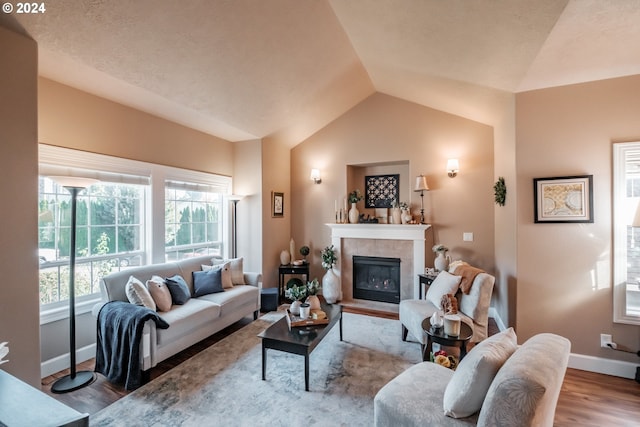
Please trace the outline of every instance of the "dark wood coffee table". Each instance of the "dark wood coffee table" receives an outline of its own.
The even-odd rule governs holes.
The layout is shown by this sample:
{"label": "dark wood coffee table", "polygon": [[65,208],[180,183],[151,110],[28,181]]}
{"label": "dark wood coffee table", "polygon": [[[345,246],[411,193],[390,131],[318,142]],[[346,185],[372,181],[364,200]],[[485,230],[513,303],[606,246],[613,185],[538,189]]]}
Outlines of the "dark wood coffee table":
{"label": "dark wood coffee table", "polygon": [[304,355],[305,359],[305,391],[309,391],[309,355],[317,346],[332,328],[339,322],[340,334],[340,341],[342,341],[342,306],[338,304],[327,304],[323,302],[321,305],[322,309],[327,315],[329,323],[325,325],[308,326],[300,327],[292,327],[290,332],[287,323],[287,319],[284,317],[270,326],[264,331],[258,335],[262,340],[262,380],[266,380],[266,371],[267,349],[273,349],[294,354]]}
{"label": "dark wood coffee table", "polygon": [[467,353],[467,344],[473,335],[473,331],[466,323],[461,321],[460,334],[457,336],[448,335],[444,333],[444,326],[437,329],[432,328],[429,317],[422,322],[422,327],[427,337],[427,342],[424,348],[423,357],[423,361],[428,361],[432,350],[432,343],[435,342],[442,345],[449,346],[460,347],[460,361]]}

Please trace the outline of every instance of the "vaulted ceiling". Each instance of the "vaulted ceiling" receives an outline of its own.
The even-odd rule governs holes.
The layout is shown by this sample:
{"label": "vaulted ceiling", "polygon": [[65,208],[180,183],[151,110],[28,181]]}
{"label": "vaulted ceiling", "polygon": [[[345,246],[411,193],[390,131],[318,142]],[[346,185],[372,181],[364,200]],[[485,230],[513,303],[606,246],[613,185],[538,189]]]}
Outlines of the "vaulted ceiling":
{"label": "vaulted ceiling", "polygon": [[483,114],[483,100],[498,95],[640,73],[640,0],[136,0],[58,0],[46,3],[47,11],[42,14],[15,14],[11,16],[39,45],[40,75],[231,141],[278,136],[292,145],[304,139],[376,91],[490,123],[491,118]]}

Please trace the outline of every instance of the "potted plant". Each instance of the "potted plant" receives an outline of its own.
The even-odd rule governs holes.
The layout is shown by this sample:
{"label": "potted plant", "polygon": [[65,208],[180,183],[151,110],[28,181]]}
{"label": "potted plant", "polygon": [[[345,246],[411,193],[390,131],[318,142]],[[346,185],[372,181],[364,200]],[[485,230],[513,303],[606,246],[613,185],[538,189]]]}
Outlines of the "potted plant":
{"label": "potted plant", "polygon": [[318,310],[321,308],[319,299],[317,295],[322,288],[316,277],[311,281],[307,282],[306,290],[308,295],[305,302],[309,304],[311,310]]}
{"label": "potted plant", "polygon": [[356,189],[349,194],[348,199],[351,204],[351,208],[348,214],[350,224],[351,223],[358,223],[359,219],[359,212],[356,207],[356,203],[363,199],[359,189]]}
{"label": "potted plant", "polygon": [[285,291],[285,296],[289,299],[293,301],[291,304],[289,309],[291,313],[295,315],[299,315],[301,301],[307,297],[307,286],[304,285],[300,279],[291,279],[287,284],[287,288]]}
{"label": "potted plant", "polygon": [[307,246],[302,246],[299,251],[300,253],[303,257],[304,262],[306,263],[307,259],[306,261],[307,254],[308,256],[310,252],[310,248]]}
{"label": "potted plant", "polygon": [[339,278],[333,270],[334,267],[337,261],[337,256],[333,245],[326,247],[321,251],[322,265],[326,272],[322,280],[323,295],[328,304],[332,304],[342,299],[341,284]]}

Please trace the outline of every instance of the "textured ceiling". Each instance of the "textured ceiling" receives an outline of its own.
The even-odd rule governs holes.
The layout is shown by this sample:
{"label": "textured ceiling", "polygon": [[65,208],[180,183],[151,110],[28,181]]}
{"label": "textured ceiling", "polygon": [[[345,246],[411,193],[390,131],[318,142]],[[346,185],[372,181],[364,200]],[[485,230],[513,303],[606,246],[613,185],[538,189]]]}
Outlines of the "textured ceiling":
{"label": "textured ceiling", "polygon": [[[498,93],[508,93],[640,73],[640,0],[194,0],[177,2],[165,0],[59,0],[47,3],[47,12],[40,15],[12,15],[40,47],[40,74],[52,79],[232,141],[277,136],[291,144],[301,141],[376,91],[490,123],[491,119],[482,115],[483,103]],[[460,96],[474,92],[477,96]]]}

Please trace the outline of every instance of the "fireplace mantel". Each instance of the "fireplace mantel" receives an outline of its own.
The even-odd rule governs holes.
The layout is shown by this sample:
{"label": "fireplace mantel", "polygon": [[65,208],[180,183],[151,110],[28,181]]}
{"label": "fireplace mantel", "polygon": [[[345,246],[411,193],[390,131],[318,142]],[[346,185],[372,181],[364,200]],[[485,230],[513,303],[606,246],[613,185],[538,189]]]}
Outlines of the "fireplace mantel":
{"label": "fireplace mantel", "polygon": [[[418,274],[423,273],[425,268],[425,260],[427,231],[431,228],[431,224],[341,224],[329,223],[325,225],[331,228],[331,242],[338,252],[338,258],[340,262],[340,277],[342,289],[346,296],[351,284],[351,278],[343,276],[342,271],[351,271],[351,260],[344,256],[343,245],[344,239],[388,240],[390,245],[394,241],[407,241],[412,243],[411,271],[412,278],[411,283],[407,283],[407,292],[401,293],[401,299],[418,298],[419,294],[419,285]],[[386,242],[378,242],[377,246],[384,245]],[[366,253],[360,253],[360,255],[371,255]]]}

